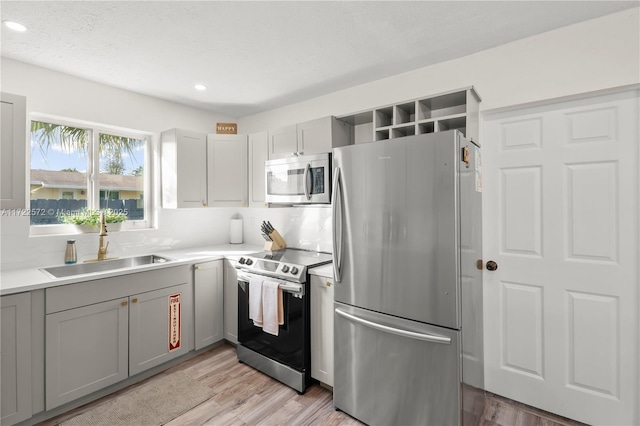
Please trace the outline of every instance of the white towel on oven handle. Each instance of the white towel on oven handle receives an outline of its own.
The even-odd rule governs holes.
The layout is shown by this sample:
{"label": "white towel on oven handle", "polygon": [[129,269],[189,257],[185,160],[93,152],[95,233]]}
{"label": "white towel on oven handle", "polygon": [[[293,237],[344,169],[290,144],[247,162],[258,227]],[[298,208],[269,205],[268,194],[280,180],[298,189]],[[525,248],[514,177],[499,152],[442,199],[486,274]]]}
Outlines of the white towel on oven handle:
{"label": "white towel on oven handle", "polygon": [[262,295],[263,277],[251,277],[249,281],[249,318],[253,320],[254,324],[259,327],[262,327],[263,317],[263,306]]}
{"label": "white towel on oven handle", "polygon": [[262,327],[264,332],[277,336],[279,332],[279,325],[284,324],[283,301],[283,297],[282,290],[279,282],[264,280],[262,284],[262,306],[263,322]]}

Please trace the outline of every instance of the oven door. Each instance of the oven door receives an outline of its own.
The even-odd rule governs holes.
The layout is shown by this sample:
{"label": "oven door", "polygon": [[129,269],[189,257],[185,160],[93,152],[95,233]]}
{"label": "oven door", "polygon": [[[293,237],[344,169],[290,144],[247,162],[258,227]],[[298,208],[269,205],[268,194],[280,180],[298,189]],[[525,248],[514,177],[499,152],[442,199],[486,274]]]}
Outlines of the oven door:
{"label": "oven door", "polygon": [[272,160],[265,161],[266,202],[271,203],[298,204],[327,204],[331,202],[331,157],[329,153]]}
{"label": "oven door", "polygon": [[[253,320],[249,319],[249,280],[254,274],[239,272],[238,277],[238,340],[241,345],[273,360],[304,373],[307,368],[305,361],[308,356],[305,349],[308,344],[305,331],[308,320],[308,307],[306,303],[304,284],[294,283],[283,281],[283,294],[284,324],[280,325],[278,336],[266,333],[259,327],[253,324]],[[264,279],[271,279],[265,275]]]}

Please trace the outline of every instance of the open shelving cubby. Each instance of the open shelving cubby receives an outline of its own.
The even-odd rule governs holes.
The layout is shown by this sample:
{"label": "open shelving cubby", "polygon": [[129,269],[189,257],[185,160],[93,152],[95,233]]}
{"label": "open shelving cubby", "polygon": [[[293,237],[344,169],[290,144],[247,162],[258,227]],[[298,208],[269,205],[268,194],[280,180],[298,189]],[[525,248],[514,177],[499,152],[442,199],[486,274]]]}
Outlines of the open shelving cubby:
{"label": "open shelving cubby", "polygon": [[466,137],[478,141],[478,115],[480,98],[472,86],[461,89],[409,100],[390,105],[385,105],[366,111],[342,116],[337,118],[351,125],[351,143],[360,143],[390,139],[420,134],[439,132],[454,129],[460,130]]}

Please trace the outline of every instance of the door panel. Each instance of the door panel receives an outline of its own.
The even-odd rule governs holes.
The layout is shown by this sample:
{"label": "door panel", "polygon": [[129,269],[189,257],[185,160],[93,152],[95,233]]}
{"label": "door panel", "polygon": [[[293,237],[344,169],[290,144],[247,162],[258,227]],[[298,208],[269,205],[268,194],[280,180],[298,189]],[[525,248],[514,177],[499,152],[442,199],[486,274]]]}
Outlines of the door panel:
{"label": "door panel", "polygon": [[636,91],[530,108],[486,116],[483,142],[485,260],[495,260],[500,267],[495,272],[485,271],[485,369],[487,390],[574,419],[593,424],[638,424],[638,228],[638,95]]}

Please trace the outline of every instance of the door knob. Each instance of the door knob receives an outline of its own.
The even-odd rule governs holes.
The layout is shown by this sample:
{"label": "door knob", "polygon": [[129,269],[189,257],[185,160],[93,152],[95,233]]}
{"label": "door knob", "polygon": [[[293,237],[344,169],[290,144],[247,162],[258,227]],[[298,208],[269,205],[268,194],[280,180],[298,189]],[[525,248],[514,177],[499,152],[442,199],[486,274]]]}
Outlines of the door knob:
{"label": "door knob", "polygon": [[494,261],[491,260],[486,263],[486,269],[490,271],[494,271],[498,269],[498,264]]}

